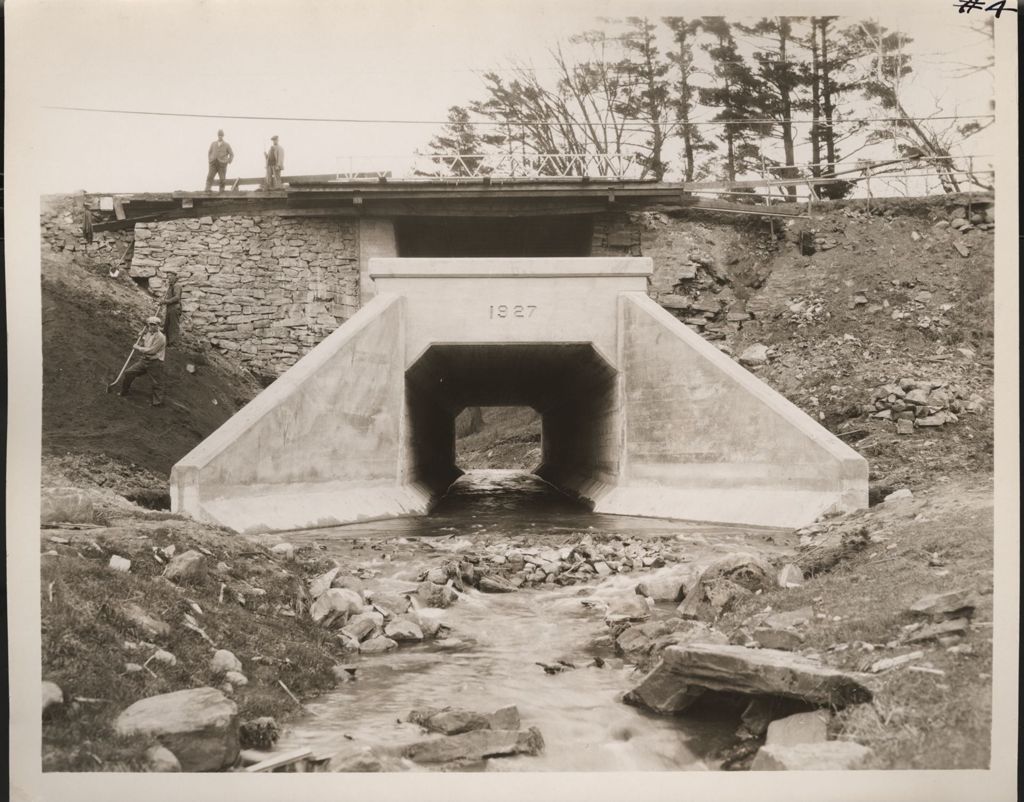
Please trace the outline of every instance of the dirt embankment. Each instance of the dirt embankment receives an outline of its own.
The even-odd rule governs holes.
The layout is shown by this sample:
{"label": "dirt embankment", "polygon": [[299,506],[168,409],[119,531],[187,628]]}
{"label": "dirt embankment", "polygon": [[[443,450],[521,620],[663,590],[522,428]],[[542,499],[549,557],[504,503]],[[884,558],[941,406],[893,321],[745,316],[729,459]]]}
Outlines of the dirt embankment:
{"label": "dirt embankment", "polygon": [[172,465],[231,416],[260,389],[255,379],[206,346],[192,333],[186,331],[180,343],[168,348],[165,371],[165,407],[150,407],[148,376],[138,379],[127,398],[106,392],[106,386],[116,378],[147,318],[157,309],[155,299],[124,276],[109,277],[107,263],[94,262],[90,256],[64,253],[45,256],[42,267],[43,422],[42,448],[45,462],[77,477],[126,490],[145,485],[155,476],[164,485]]}

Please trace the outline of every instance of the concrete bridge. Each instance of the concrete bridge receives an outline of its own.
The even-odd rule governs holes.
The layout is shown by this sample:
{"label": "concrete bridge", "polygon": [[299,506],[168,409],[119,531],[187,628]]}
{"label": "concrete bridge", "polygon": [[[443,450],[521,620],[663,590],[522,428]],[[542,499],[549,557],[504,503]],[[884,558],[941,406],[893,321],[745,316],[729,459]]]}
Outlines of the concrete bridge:
{"label": "concrete bridge", "polygon": [[432,259],[380,258],[369,262],[377,296],[175,466],[171,475],[171,509],[248,533],[327,526],[367,519],[425,513],[461,473],[455,462],[454,419],[466,406],[532,406],[542,415],[542,462],[535,473],[600,512],[780,526],[803,526],[829,510],[845,511],[867,506],[867,462],[808,416],[649,299],[645,290],[652,267],[650,258]]}

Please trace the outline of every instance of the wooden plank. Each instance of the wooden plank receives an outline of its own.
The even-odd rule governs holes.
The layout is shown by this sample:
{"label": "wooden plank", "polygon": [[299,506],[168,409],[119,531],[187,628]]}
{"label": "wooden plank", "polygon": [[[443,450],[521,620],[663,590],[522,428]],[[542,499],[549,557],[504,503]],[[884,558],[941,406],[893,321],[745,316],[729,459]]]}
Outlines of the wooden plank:
{"label": "wooden plank", "polygon": [[606,210],[604,203],[563,203],[541,206],[524,206],[504,204],[420,204],[409,202],[380,200],[366,205],[366,211],[360,211],[352,206],[340,206],[305,208],[289,208],[263,212],[268,215],[298,218],[354,217],[364,215],[375,215],[391,217],[535,217],[541,216],[597,214]]}
{"label": "wooden plank", "polygon": [[195,218],[206,216],[216,217],[229,214],[252,213],[258,213],[275,208],[281,208],[284,200],[276,201],[271,200],[260,203],[237,202],[211,206],[199,206],[189,209],[177,209],[173,208],[135,216],[121,220],[114,219],[93,223],[93,231],[109,231],[130,229],[140,222],[155,222],[178,219]]}
{"label": "wooden plank", "polygon": [[298,763],[305,760],[313,755],[313,750],[309,748],[300,748],[295,750],[274,755],[245,768],[244,771],[249,773],[262,772],[270,772],[280,768]]}
{"label": "wooden plank", "polygon": [[122,220],[126,217],[123,205],[120,199],[115,197],[113,200],[113,209],[117,220]]}
{"label": "wooden plank", "polygon": [[587,185],[571,188],[526,188],[466,187],[412,188],[393,185],[382,185],[378,187],[291,187],[287,195],[291,198],[313,197],[343,199],[358,195],[367,200],[375,196],[386,196],[391,198],[435,200],[454,198],[591,198],[606,198],[611,194],[617,199],[631,198],[676,199],[682,194],[680,189],[662,188],[658,189],[621,187],[610,188]]}

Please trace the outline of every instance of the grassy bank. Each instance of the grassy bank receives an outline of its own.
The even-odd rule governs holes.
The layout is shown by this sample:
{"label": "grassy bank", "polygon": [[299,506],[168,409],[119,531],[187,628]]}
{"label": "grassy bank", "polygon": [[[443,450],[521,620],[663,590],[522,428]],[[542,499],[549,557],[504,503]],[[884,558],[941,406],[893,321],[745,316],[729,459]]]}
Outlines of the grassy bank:
{"label": "grassy bank", "polygon": [[[776,590],[743,600],[716,624],[727,633],[749,627],[752,618],[770,608],[774,612],[813,608],[801,650],[820,655],[824,663],[843,669],[867,672],[878,660],[922,651],[924,655],[902,666],[873,675],[874,702],[838,711],[832,722],[832,736],[868,745],[874,753],[869,769],[962,769],[987,767],[990,753],[992,646],[992,487],[985,480],[949,480],[905,500],[889,502],[841,519],[797,554],[796,562],[814,574],[800,587]],[[925,595],[967,588],[979,599],[969,631],[955,644],[901,642],[909,627],[921,620],[907,609]]]}
{"label": "grassy bank", "polygon": [[[313,625],[303,613],[298,588],[326,564],[309,548],[290,562],[238,536],[171,517],[159,521],[152,513],[145,517],[114,519],[110,527],[82,530],[42,529],[42,642],[43,678],[60,685],[68,702],[43,724],[43,770],[72,771],[141,770],[147,742],[116,739],[111,726],[118,713],[137,699],[201,685],[220,686],[222,681],[212,674],[209,662],[216,648],[230,650],[241,660],[249,683],[232,691],[241,720],[267,715],[283,719],[300,708],[279,683],[299,697],[321,693],[334,685],[332,670],[342,650],[333,635]],[[203,553],[206,575],[179,585],[161,576],[170,546],[179,555],[191,549]],[[107,566],[112,554],[131,560],[130,573],[120,573]],[[173,666],[152,658],[159,648],[175,656]],[[132,671],[127,665],[144,666]]]}

